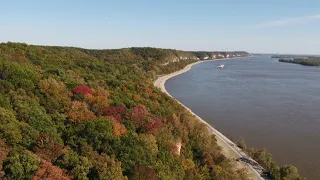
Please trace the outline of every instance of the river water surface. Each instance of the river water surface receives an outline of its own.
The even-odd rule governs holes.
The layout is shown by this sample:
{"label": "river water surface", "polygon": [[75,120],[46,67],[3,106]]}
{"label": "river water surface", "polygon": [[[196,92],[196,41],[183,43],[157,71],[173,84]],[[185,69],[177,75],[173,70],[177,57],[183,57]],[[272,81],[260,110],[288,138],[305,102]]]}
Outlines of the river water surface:
{"label": "river water surface", "polygon": [[[195,65],[190,71],[170,79],[165,84],[167,90],[170,94],[188,107],[210,124],[225,135],[237,139],[241,137],[245,140],[250,147],[259,148],[266,148],[273,156],[276,161],[280,164],[290,164],[298,167],[300,174],[309,179],[320,179],[320,67],[309,67],[293,64],[278,62],[278,59],[271,59],[270,56],[254,56],[254,57],[231,59],[222,61],[206,62]],[[220,69],[216,67],[220,64],[224,64],[226,68]]]}

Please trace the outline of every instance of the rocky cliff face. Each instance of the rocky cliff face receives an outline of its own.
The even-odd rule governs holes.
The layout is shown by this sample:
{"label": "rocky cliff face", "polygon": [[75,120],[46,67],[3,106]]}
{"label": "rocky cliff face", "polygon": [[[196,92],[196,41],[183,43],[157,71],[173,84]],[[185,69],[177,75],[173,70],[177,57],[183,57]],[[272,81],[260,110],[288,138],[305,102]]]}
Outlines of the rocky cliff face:
{"label": "rocky cliff face", "polygon": [[193,52],[189,52],[201,60],[218,59],[226,58],[237,57],[245,57],[250,55],[250,54],[244,51],[234,51],[230,52],[214,51],[211,52],[207,51],[191,51]]}
{"label": "rocky cliff face", "polygon": [[230,52],[214,51],[210,52],[202,51],[194,51],[190,52],[176,51],[180,53],[177,55],[171,56],[165,59],[167,60],[161,64],[161,66],[165,66],[171,63],[178,62],[186,60],[196,60],[194,61],[201,60],[222,59],[224,58],[243,57],[249,56],[250,54],[244,51],[234,51]]}
{"label": "rocky cliff face", "polygon": [[196,61],[201,59],[198,58],[198,57],[190,53],[181,51],[178,55],[174,56],[172,56],[169,58],[167,58],[166,62],[165,62],[160,65],[164,66],[167,65],[171,63],[183,61],[192,60]]}

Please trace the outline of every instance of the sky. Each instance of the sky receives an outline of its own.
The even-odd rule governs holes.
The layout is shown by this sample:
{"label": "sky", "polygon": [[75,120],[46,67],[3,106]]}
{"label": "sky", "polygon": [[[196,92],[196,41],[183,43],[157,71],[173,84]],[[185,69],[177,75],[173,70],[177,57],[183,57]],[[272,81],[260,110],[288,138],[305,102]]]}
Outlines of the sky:
{"label": "sky", "polygon": [[219,50],[224,51],[243,50],[253,53],[283,53],[306,54],[320,54],[320,0],[270,0],[266,1],[258,0],[76,0],[56,0],[52,1],[36,0],[0,0],[0,42],[24,42],[29,44],[46,45],[71,46],[93,49],[105,49],[131,47],[149,47],[170,48],[184,50],[201,50],[212,51]]}

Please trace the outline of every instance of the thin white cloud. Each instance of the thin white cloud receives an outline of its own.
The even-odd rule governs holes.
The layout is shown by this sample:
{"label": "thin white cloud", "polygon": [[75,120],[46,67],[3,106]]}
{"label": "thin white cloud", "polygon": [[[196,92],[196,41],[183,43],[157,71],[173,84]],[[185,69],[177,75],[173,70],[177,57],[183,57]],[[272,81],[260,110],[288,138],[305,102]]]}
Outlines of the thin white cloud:
{"label": "thin white cloud", "polygon": [[267,22],[263,22],[255,25],[247,26],[250,28],[257,28],[270,27],[274,27],[283,26],[291,24],[300,23],[311,21],[320,20],[320,14],[317,15],[307,16],[295,18],[290,18],[278,20]]}

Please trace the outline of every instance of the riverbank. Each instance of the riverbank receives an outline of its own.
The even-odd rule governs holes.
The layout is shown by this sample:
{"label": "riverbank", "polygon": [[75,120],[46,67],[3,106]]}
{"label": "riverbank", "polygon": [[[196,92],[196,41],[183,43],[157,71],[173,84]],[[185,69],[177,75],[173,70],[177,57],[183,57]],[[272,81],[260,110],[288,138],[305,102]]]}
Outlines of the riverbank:
{"label": "riverbank", "polygon": [[[200,117],[193,112],[187,107],[181,103],[177,100],[178,103],[180,104],[194,116],[208,127],[208,131],[216,136],[217,141],[218,145],[222,148],[222,153],[231,160],[239,167],[243,167],[247,169],[253,179],[263,179],[260,175],[262,168],[251,158],[239,148],[238,148],[236,144],[226,137],[224,135],[214,128]],[[226,59],[216,59],[218,60],[213,60],[199,61],[188,65],[182,69],[173,73],[162,76],[161,76],[154,82],[154,86],[160,88],[162,92],[163,92],[172,97],[166,90],[165,86],[165,82],[169,79],[175,76],[179,75],[188,71],[195,65],[205,62],[221,60],[228,60]],[[237,161],[237,159],[241,159],[244,161]]]}

